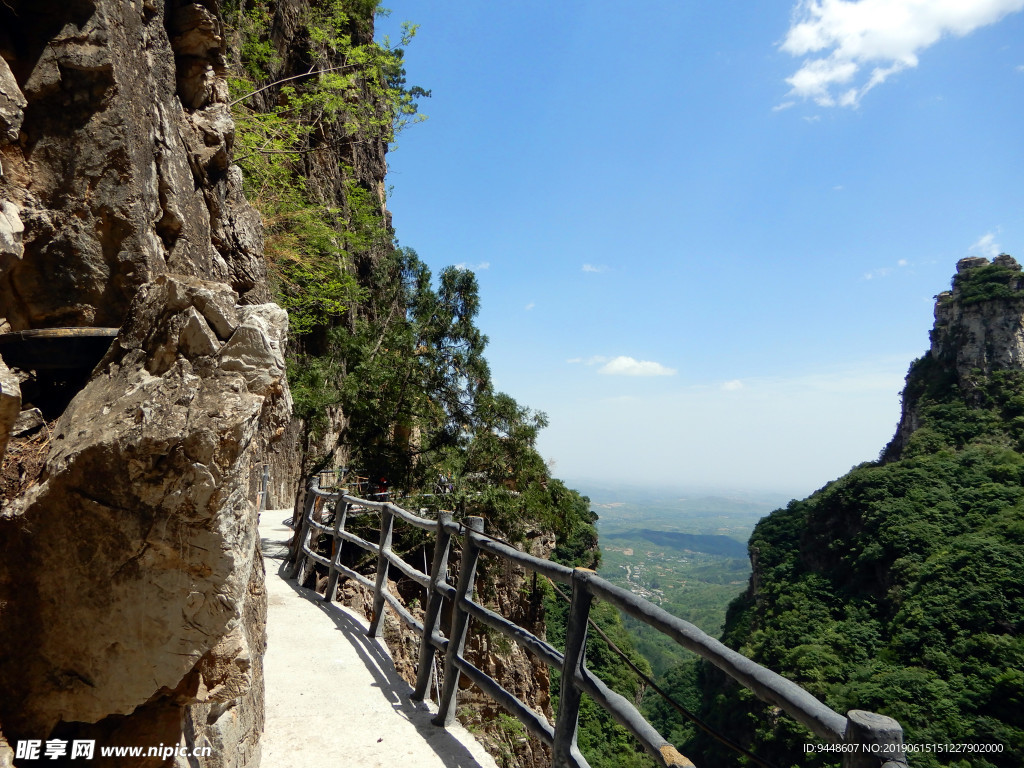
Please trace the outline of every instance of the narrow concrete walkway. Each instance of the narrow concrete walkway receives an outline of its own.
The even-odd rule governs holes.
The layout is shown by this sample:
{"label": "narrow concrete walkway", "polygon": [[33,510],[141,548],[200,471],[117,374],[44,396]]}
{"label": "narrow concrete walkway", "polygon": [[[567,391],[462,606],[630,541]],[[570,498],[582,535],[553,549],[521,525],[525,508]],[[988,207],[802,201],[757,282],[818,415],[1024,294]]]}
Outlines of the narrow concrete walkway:
{"label": "narrow concrete walkway", "polygon": [[396,672],[386,646],[367,636],[367,622],[354,612],[284,579],[281,572],[291,530],[286,524],[292,510],[268,510],[261,514],[260,533],[267,573],[268,617],[268,646],[265,658],[266,720],[262,746],[262,768],[299,768],[332,765],[368,768],[401,766],[411,768],[495,768],[495,762],[461,725],[446,729],[431,725],[432,706],[409,701],[410,687]]}

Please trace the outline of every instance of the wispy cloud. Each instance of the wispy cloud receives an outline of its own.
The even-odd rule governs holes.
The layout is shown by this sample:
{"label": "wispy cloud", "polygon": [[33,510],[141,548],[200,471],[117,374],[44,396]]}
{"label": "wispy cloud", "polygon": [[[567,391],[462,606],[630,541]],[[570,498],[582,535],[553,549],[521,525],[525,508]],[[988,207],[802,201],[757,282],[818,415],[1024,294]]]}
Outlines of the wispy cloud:
{"label": "wispy cloud", "polygon": [[982,236],[968,248],[969,255],[982,256],[991,259],[999,255],[1002,251],[1001,245],[995,241],[996,233],[990,232]]}
{"label": "wispy cloud", "polygon": [[484,271],[489,269],[491,265],[487,260],[475,265],[471,265],[465,262],[458,263],[454,266],[459,269],[467,269],[475,272],[478,271]]}
{"label": "wispy cloud", "polygon": [[588,263],[582,264],[582,271],[586,273],[602,273],[607,271],[609,267],[602,265],[593,265]]}
{"label": "wispy cloud", "polygon": [[744,385],[742,381],[737,379],[724,382],[721,386],[721,389],[725,391],[738,391],[742,389]]}
{"label": "wispy cloud", "polygon": [[524,309],[527,311],[533,310],[535,306],[535,302],[531,302],[526,305],[525,305]]}
{"label": "wispy cloud", "polygon": [[898,72],[918,66],[918,54],[946,36],[964,36],[981,27],[996,23],[1007,15],[1024,9],[1024,0],[800,0],[794,9],[790,28],[779,48],[797,57],[807,57],[798,71],[785,81],[792,87],[788,97],[814,101],[821,106],[856,107],[865,94]]}
{"label": "wispy cloud", "polygon": [[641,377],[668,376],[675,375],[676,370],[652,361],[640,361],[628,356],[619,356],[610,360],[599,369],[599,373],[610,375],[641,376]]}
{"label": "wispy cloud", "polygon": [[886,277],[892,274],[899,269],[906,268],[909,264],[908,259],[898,259],[895,266],[886,266],[877,268],[864,274],[864,280],[870,280],[877,279]]}

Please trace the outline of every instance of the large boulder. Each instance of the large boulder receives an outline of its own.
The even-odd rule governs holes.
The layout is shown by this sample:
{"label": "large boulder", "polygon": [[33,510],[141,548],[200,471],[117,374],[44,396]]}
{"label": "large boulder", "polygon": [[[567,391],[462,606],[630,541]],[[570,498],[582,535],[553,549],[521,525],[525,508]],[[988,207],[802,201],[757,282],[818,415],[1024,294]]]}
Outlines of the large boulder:
{"label": "large boulder", "polygon": [[263,575],[257,532],[256,482],[270,442],[286,423],[290,410],[282,357],[288,316],[276,306],[237,307],[238,295],[225,285],[163,275],[140,291],[116,340],[88,383],[58,420],[41,482],[0,515],[0,541],[5,543],[0,579],[0,669],[0,722],[9,739],[82,734],[102,740],[112,737],[209,744],[211,734],[182,725],[190,707],[200,707],[208,724],[245,713],[247,734],[232,734],[244,747],[205,765],[246,765],[257,756],[263,710],[247,706],[230,711],[237,702],[262,700],[261,660],[265,641]]}

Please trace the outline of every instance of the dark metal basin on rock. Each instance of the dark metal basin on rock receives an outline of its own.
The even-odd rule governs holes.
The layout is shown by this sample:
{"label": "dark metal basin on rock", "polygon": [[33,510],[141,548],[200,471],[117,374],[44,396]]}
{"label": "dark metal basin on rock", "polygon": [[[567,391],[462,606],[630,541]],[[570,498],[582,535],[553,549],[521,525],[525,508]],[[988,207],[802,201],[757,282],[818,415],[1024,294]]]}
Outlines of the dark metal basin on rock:
{"label": "dark metal basin on rock", "polygon": [[118,332],[119,328],[74,327],[28,330],[0,334],[0,355],[8,366],[26,370],[91,370],[105,354]]}

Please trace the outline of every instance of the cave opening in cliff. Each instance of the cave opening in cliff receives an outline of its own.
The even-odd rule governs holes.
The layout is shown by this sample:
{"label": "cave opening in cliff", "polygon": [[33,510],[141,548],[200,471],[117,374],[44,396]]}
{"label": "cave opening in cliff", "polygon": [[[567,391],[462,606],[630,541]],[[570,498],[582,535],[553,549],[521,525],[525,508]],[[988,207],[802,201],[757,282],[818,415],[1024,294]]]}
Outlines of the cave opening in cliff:
{"label": "cave opening in cliff", "polygon": [[106,352],[119,329],[113,328],[55,328],[23,331],[0,334],[0,352],[6,364],[19,372],[22,402],[22,409],[38,408],[47,422],[60,416],[76,394],[84,388],[94,368]]}

